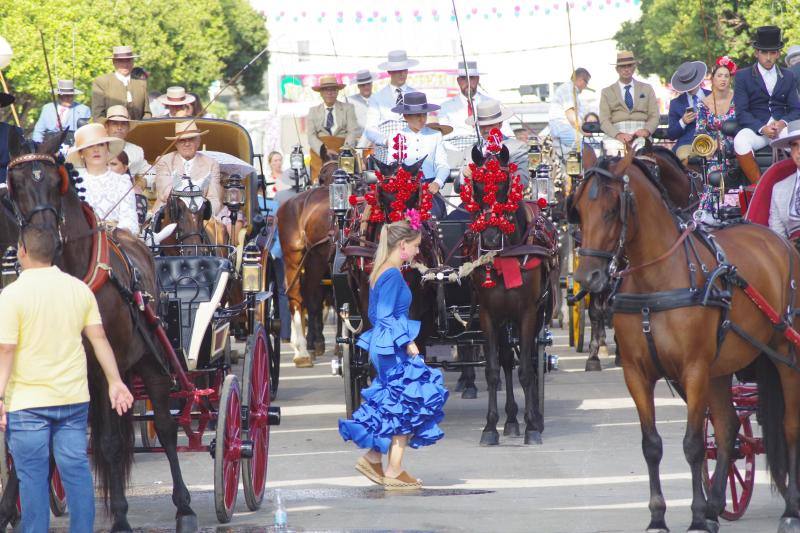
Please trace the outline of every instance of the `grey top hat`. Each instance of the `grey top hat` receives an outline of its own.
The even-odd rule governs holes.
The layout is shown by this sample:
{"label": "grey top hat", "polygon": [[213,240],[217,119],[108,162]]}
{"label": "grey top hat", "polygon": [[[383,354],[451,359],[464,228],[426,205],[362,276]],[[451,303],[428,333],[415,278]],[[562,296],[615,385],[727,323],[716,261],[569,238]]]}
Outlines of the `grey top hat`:
{"label": "grey top hat", "polygon": [[788,134],[784,137],[773,140],[770,144],[772,148],[789,148],[789,147],[793,141],[800,139],[800,119],[788,122],[787,130]]}
{"label": "grey top hat", "polygon": [[457,69],[457,76],[462,77],[477,77],[481,75],[481,72],[479,72],[476,61],[466,61],[466,69],[464,61],[459,61]]}
{"label": "grey top hat", "polygon": [[691,61],[681,64],[671,78],[671,84],[674,90],[678,92],[688,92],[698,87],[703,81],[707,72],[707,67],[703,61]]}
{"label": "grey top hat", "polygon": [[800,45],[793,45],[788,48],[786,55],[785,60],[786,65],[789,66],[790,61],[795,57],[800,56]]}
{"label": "grey top hat", "polygon": [[360,85],[373,82],[374,78],[372,74],[369,70],[359,70],[356,74],[355,84]]}
{"label": "grey top hat", "polygon": [[382,63],[378,66],[381,70],[390,71],[388,72],[395,71],[406,70],[419,64],[418,60],[409,59],[405,50],[393,50],[388,53],[387,61]]}
{"label": "grey top hat", "polygon": [[428,103],[426,95],[421,92],[408,92],[403,95],[403,101],[390,110],[393,112],[403,114],[419,114],[439,110],[440,106]]}
{"label": "grey top hat", "polygon": [[75,88],[73,80],[57,80],[57,86],[54,90],[54,93],[60,95],[69,95],[82,94],[82,91]]}

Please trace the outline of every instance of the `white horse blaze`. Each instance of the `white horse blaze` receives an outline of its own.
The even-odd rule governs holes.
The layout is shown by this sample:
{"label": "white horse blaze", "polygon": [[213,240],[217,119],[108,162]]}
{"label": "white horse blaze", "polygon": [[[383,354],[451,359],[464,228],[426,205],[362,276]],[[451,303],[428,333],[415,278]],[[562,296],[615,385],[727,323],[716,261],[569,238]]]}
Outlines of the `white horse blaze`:
{"label": "white horse blaze", "polygon": [[291,339],[291,344],[295,352],[295,357],[308,357],[306,341],[302,318],[299,310],[295,310],[292,316]]}

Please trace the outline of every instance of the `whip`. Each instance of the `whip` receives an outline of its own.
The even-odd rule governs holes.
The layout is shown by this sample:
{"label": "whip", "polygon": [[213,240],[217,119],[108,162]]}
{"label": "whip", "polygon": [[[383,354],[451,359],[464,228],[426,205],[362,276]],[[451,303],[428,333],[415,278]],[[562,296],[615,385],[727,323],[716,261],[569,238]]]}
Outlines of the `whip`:
{"label": "whip", "polygon": [[477,117],[475,110],[474,102],[470,80],[469,71],[460,26],[455,0],[451,0],[455,22],[459,39],[460,47],[465,73],[467,80],[467,97],[476,132],[478,147],[482,152],[483,146],[483,140],[481,135]]}

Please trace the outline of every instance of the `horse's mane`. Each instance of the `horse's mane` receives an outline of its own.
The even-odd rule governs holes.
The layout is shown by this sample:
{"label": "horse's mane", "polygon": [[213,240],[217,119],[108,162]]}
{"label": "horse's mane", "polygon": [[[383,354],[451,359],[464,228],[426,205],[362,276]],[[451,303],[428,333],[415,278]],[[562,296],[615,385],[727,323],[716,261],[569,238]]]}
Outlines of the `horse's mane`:
{"label": "horse's mane", "polygon": [[[656,189],[670,211],[674,210],[677,207],[669,196],[668,192],[659,178],[655,175],[652,172],[643,161],[634,158],[631,163],[639,169],[645,177]],[[598,167],[606,171],[610,171],[610,165],[619,162],[622,158],[618,156],[612,157],[606,156],[599,159],[597,163]],[[599,173],[594,175],[602,181],[606,182],[610,179],[606,175]],[[673,154],[667,150],[671,154]]]}
{"label": "horse's mane", "polygon": [[662,146],[653,145],[648,149],[644,149],[640,150],[641,155],[646,155],[651,153],[667,160],[675,166],[680,171],[684,173],[688,172],[688,170],[674,152],[671,150]]}

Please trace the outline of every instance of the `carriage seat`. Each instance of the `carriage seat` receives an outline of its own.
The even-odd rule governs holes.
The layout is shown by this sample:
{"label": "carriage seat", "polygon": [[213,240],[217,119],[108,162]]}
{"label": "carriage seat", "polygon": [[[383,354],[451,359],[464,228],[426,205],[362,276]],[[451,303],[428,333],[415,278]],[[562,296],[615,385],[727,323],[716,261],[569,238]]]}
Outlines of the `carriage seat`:
{"label": "carriage seat", "polygon": [[[201,347],[209,324],[224,295],[228,279],[234,269],[228,259],[212,256],[174,256],[172,257],[156,257],[156,272],[162,301],[167,307],[161,310],[161,315],[166,318],[168,334],[173,345],[184,353],[188,370],[196,368],[200,355]],[[194,324],[199,324],[196,332]]]}

